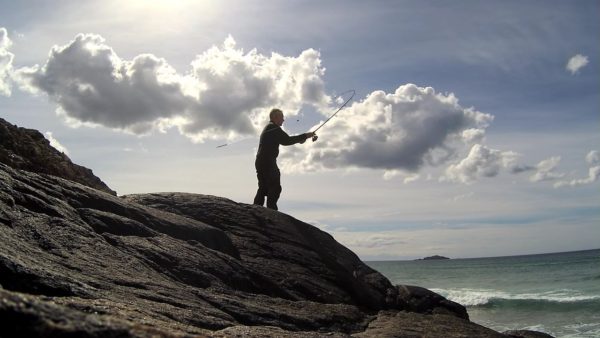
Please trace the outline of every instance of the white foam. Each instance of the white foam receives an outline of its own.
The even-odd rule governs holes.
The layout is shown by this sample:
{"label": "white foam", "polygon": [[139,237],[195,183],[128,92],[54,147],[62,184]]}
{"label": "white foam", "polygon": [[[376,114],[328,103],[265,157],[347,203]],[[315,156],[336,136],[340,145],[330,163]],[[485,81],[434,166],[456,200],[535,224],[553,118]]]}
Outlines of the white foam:
{"label": "white foam", "polygon": [[561,338],[595,338],[600,337],[600,323],[579,323],[565,326],[565,334],[561,334]]}
{"label": "white foam", "polygon": [[559,290],[536,293],[521,293],[513,294],[502,291],[489,289],[471,289],[466,288],[462,289],[430,289],[433,291],[440,294],[448,299],[463,305],[464,306],[475,306],[488,304],[491,300],[536,300],[549,301],[563,303],[570,303],[584,301],[600,300],[600,295],[586,295],[574,290]]}
{"label": "white foam", "polygon": [[504,298],[511,296],[507,293],[495,290],[475,289],[453,289],[449,290],[439,289],[432,289],[432,291],[440,294],[450,300],[456,302],[465,306],[471,306],[484,305],[488,303],[491,299]]}
{"label": "white foam", "polygon": [[522,328],[522,330],[527,330],[541,332],[549,334],[552,334],[552,332],[548,331],[544,325],[540,324],[536,324],[538,325],[527,326]]}

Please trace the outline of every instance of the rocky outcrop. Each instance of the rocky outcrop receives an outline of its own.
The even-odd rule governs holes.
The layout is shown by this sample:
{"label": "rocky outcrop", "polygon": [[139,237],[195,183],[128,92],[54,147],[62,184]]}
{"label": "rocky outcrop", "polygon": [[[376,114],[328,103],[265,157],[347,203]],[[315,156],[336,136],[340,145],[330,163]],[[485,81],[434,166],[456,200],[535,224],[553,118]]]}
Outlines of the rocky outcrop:
{"label": "rocky outcrop", "polygon": [[0,118],[0,163],[4,163],[13,168],[25,170],[37,173],[44,173],[68,179],[111,194],[116,195],[116,192],[112,190],[89,169],[72,163],[68,156],[52,147],[49,142],[39,131],[15,126]]}
{"label": "rocky outcrop", "polygon": [[437,337],[506,337],[499,333],[469,322],[464,308],[426,289],[410,286],[394,286],[384,277],[361,262],[355,254],[335,241],[329,234],[282,213],[213,196],[176,193],[133,195],[121,198],[61,178],[22,171],[0,164],[0,319],[4,336],[53,337],[177,337],[188,336],[229,337],[235,336],[326,337]]}
{"label": "rocky outcrop", "polygon": [[502,334],[470,322],[465,308],[427,289],[406,285],[394,286],[386,278],[360,261],[358,257],[323,231],[282,213],[213,196],[178,193],[147,194],[119,197],[88,169],[74,165],[66,156],[53,149],[39,132],[15,127],[0,119],[0,333],[1,337],[407,337],[530,337],[533,332],[521,331]]}

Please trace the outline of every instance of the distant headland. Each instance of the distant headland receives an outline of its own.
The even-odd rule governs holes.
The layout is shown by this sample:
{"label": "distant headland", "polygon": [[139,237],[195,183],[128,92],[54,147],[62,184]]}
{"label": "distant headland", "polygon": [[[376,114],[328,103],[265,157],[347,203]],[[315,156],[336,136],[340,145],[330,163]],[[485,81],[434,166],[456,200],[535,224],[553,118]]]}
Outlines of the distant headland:
{"label": "distant headland", "polygon": [[420,259],[416,259],[419,260],[449,260],[450,258],[438,255],[433,255],[435,256],[430,256]]}

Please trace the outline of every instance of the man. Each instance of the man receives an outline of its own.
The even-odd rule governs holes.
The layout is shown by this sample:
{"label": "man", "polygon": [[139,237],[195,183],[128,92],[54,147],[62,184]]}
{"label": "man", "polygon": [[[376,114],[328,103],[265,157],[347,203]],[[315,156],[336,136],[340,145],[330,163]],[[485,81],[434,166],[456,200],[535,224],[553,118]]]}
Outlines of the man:
{"label": "man", "polygon": [[284,119],[283,112],[279,109],[272,109],[269,115],[270,121],[268,125],[264,128],[261,134],[255,164],[258,181],[258,189],[254,200],[254,204],[263,206],[265,199],[265,195],[267,200],[267,207],[274,210],[278,210],[277,203],[282,190],[280,182],[280,172],[276,160],[279,153],[279,145],[287,146],[299,143],[303,143],[309,138],[316,135],[312,132],[306,133],[294,136],[289,136],[286,132],[281,129]]}

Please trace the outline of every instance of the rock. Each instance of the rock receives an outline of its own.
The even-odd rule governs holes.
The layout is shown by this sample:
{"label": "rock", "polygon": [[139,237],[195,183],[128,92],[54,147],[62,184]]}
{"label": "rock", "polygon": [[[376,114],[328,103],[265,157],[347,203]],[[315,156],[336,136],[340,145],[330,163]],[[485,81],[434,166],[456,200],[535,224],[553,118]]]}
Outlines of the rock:
{"label": "rock", "polygon": [[495,331],[454,316],[439,314],[424,316],[420,314],[412,312],[382,311],[378,315],[369,325],[364,332],[354,334],[353,337],[445,337],[466,337],[489,338],[501,338],[506,336]]}
{"label": "rock", "polygon": [[16,169],[0,162],[0,320],[2,337],[367,337],[507,337],[499,333],[470,322],[465,308],[429,290],[414,286],[395,286],[323,231],[282,213],[213,196],[179,193],[142,194],[119,197],[64,178]]}
{"label": "rock", "polygon": [[433,255],[435,256],[431,256],[420,259],[418,260],[446,260],[450,259],[450,258],[438,255]]}
{"label": "rock", "polygon": [[345,303],[372,309],[393,308],[397,306],[396,300],[388,296],[396,293],[395,287],[383,276],[361,262],[355,254],[335,241],[332,236],[310,225],[297,220],[287,215],[257,206],[240,204],[224,199],[202,195],[165,193],[161,194],[132,195],[124,196],[124,200],[134,202],[158,209],[189,217],[195,220],[214,225],[228,234],[247,266],[261,276],[266,276],[275,285],[269,285],[262,292],[292,300],[307,300],[325,303]]}
{"label": "rock", "polygon": [[129,336],[139,335],[132,330],[140,322],[148,330],[166,331],[170,334],[211,334],[222,330],[245,331],[242,327],[273,327],[265,330],[344,334],[363,332],[379,310],[400,310],[408,303],[411,311],[436,312],[421,303],[417,306],[398,297],[398,290],[387,279],[361,262],[356,255],[335,241],[330,235],[287,215],[267,209],[210,196],[174,193],[125,196],[121,198],[57,177],[16,170],[0,163],[0,250],[1,318],[34,322],[28,336],[43,336],[47,330],[58,330],[57,336],[84,331],[90,336],[126,331]]}
{"label": "rock", "polygon": [[44,173],[64,178],[111,194],[116,196],[116,192],[112,190],[89,169],[72,163],[68,156],[60,152],[50,145],[49,141],[37,130],[23,128],[15,126],[0,118],[0,162],[8,165],[14,168],[25,170],[37,173]]}
{"label": "rock", "polygon": [[436,293],[422,287],[406,285],[398,285],[398,302],[402,308],[419,313],[438,314],[447,314],[468,320],[469,318],[467,311],[462,305],[451,301]]}

